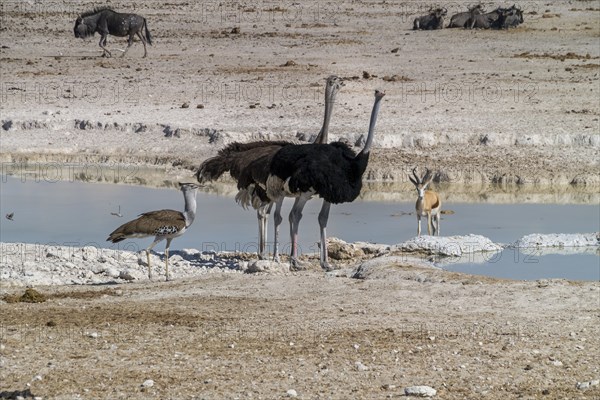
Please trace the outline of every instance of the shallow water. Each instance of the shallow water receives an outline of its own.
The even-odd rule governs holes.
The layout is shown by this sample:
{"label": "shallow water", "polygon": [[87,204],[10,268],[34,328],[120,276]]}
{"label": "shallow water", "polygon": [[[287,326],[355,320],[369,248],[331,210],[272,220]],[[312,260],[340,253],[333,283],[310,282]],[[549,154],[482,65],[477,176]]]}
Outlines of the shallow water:
{"label": "shallow water", "polygon": [[[152,238],[127,240],[118,244],[106,242],[107,235],[120,225],[147,211],[168,208],[179,210],[183,209],[183,197],[178,190],[156,189],[136,186],[86,183],[75,181],[48,182],[2,176],[0,203],[1,220],[0,227],[1,241],[78,246],[91,245],[110,248],[142,249],[148,246]],[[511,243],[525,235],[533,233],[578,233],[600,231],[600,208],[598,204],[590,205],[454,203],[446,203],[443,208],[455,213],[441,217],[441,235],[479,234],[501,243]],[[585,254],[524,254],[514,249],[508,249],[499,254],[476,259],[442,260],[439,265],[450,270],[516,279],[562,278],[580,280],[600,280],[600,259],[596,248]],[[235,251],[255,251],[257,246],[256,212],[238,207],[232,197],[200,192],[197,197],[198,207],[196,220],[187,233],[173,241],[171,249],[194,248],[202,250]],[[359,241],[393,244],[407,240],[416,235],[416,219],[414,215],[406,215],[414,210],[414,202],[357,201],[352,203],[332,206],[327,233],[348,242]],[[300,227],[300,248],[303,253],[317,253],[319,236],[317,220],[321,200],[315,199],[307,204]],[[286,199],[283,210],[284,222],[281,226],[282,253],[286,253],[290,247],[287,218],[293,199]],[[13,222],[3,216],[14,211]],[[164,242],[154,248],[160,252],[164,250]],[[268,240],[273,238],[271,220]],[[113,216],[110,212],[120,212],[124,217]]]}

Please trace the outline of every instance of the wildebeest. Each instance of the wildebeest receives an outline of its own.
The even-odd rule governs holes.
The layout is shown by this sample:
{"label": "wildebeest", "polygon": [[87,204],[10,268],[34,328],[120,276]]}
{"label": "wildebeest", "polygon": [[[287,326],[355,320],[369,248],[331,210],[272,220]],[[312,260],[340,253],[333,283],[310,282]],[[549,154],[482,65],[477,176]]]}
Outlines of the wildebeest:
{"label": "wildebeest", "polygon": [[483,14],[476,14],[472,12],[470,17],[466,24],[467,27],[471,29],[477,28],[480,29],[500,28],[500,21],[501,17],[506,9],[498,8],[491,12]]}
{"label": "wildebeest", "polygon": [[[144,58],[147,55],[146,42],[152,46],[152,39],[147,26],[146,18],[136,14],[118,13],[109,8],[97,8],[93,10],[83,13],[77,17],[74,28],[74,34],[76,38],[83,38],[93,36],[97,31],[101,36],[99,45],[103,50],[103,56],[111,56],[110,50],[106,49],[107,37],[109,34],[120,37],[129,36],[128,41],[128,46],[121,56],[124,56],[133,43],[133,37],[137,34],[144,47]],[[142,34],[142,30],[145,30],[145,35]]]}
{"label": "wildebeest", "polygon": [[499,8],[489,13],[476,15],[473,13],[467,24],[468,28],[493,29],[499,29],[503,28],[507,29],[512,26],[516,26],[523,22],[523,18],[522,11],[515,5],[509,8]]}
{"label": "wildebeest", "polygon": [[502,29],[507,29],[511,27],[515,27],[524,22],[522,10],[521,10],[514,5],[510,8],[505,10],[502,14],[500,20],[500,25]]}
{"label": "wildebeest", "polygon": [[467,27],[467,23],[472,15],[478,15],[484,12],[483,8],[481,4],[478,4],[474,6],[469,8],[468,7],[468,11],[455,14],[451,18],[448,28],[461,27],[463,28]]}
{"label": "wildebeest", "polygon": [[446,8],[438,8],[436,9],[430,9],[428,15],[422,16],[415,19],[413,25],[413,30],[426,30],[443,29],[443,19],[447,12]]}

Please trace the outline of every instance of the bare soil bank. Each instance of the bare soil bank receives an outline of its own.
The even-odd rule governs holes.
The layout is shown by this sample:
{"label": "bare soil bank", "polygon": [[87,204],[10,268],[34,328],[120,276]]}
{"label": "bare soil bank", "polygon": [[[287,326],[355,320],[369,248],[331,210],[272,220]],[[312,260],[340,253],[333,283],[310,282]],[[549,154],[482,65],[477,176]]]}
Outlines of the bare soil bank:
{"label": "bare soil bank", "polygon": [[[334,111],[330,136],[356,143],[366,132],[374,88],[387,90],[377,128],[376,147],[367,174],[367,179],[405,182],[407,173],[414,165],[426,165],[439,171],[438,180],[469,184],[600,185],[599,152],[600,146],[599,65],[597,10],[588,2],[555,2],[550,6],[540,2],[523,2],[525,25],[508,31],[483,31],[455,29],[411,32],[413,16],[426,12],[429,5],[418,3],[381,3],[375,2],[283,4],[224,4],[146,2],[142,5],[125,1],[118,4],[120,10],[134,11],[146,17],[155,42],[144,60],[141,45],[137,42],[125,58],[99,58],[98,36],[85,41],[73,38],[72,27],[77,13],[94,7],[96,3],[34,4],[10,2],[3,6],[3,26],[0,32],[2,71],[2,161],[134,162],[193,168],[229,141],[279,138],[307,140],[318,131],[322,117],[324,77],[334,73],[347,79]],[[109,48],[124,48],[125,39],[110,37]],[[448,12],[460,11],[461,4],[452,4]]]}

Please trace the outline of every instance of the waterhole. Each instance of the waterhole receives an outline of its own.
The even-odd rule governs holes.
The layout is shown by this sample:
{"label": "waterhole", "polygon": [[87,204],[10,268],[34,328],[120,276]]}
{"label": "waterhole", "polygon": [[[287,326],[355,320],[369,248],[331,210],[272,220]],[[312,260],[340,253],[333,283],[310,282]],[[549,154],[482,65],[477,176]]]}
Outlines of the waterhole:
{"label": "waterhole", "polygon": [[[93,246],[134,250],[143,249],[151,243],[151,238],[127,240],[115,245],[106,241],[109,233],[122,224],[147,211],[163,209],[183,210],[183,196],[172,183],[169,190],[132,185],[27,179],[3,175],[1,197],[2,221],[0,225],[1,241],[70,246]],[[461,196],[450,196],[442,208],[448,212],[441,217],[441,234],[445,236],[473,234],[483,235],[498,243],[509,244],[530,233],[584,233],[600,231],[600,208],[598,204],[558,204],[470,202],[460,201]],[[546,251],[510,248],[493,255],[481,255],[458,259],[434,259],[439,266],[451,270],[514,279],[563,278],[577,280],[600,280],[598,247],[591,248],[555,249]],[[200,191],[197,196],[198,209],[195,222],[183,236],[173,240],[172,249],[194,248],[203,251],[256,251],[258,234],[255,210],[244,210],[236,204],[231,192],[226,195]],[[359,241],[389,244],[400,243],[415,236],[417,225],[414,213],[414,200],[364,200],[375,196],[370,195],[351,203],[331,206],[327,235],[349,242]],[[300,226],[300,252],[304,254],[318,253],[319,230],[317,219],[322,200],[315,198],[307,204]],[[279,229],[282,254],[289,251],[289,227],[287,218],[293,199],[286,199],[283,208],[284,221]],[[272,218],[270,217],[268,239],[271,250],[273,235]],[[161,252],[165,249],[163,242],[154,249]],[[414,197],[408,187],[405,199]]]}

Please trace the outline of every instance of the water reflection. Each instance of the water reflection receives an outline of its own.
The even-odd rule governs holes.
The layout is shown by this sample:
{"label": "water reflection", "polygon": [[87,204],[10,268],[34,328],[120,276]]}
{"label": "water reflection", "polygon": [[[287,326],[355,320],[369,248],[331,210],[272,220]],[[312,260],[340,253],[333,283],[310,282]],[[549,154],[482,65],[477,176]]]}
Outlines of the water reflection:
{"label": "water reflection", "polygon": [[[170,167],[152,167],[129,164],[110,163],[106,164],[84,163],[17,163],[2,163],[2,174],[10,176],[22,182],[31,181],[53,183],[61,181],[136,185],[157,188],[176,188],[178,181],[194,181],[193,171]],[[434,188],[444,196],[444,203],[465,202],[508,204],[600,204],[600,192],[597,187],[568,185],[558,186],[481,184],[471,185],[448,183],[438,183]],[[371,201],[415,201],[414,186],[408,180],[404,182],[365,182],[359,199]],[[224,178],[224,180],[209,184],[204,191],[219,195],[234,196],[237,191],[236,184]]]}

